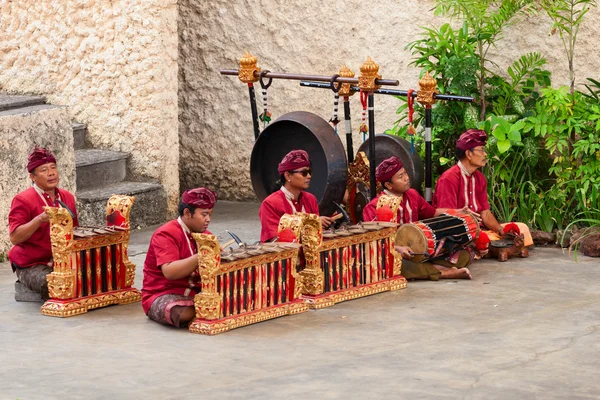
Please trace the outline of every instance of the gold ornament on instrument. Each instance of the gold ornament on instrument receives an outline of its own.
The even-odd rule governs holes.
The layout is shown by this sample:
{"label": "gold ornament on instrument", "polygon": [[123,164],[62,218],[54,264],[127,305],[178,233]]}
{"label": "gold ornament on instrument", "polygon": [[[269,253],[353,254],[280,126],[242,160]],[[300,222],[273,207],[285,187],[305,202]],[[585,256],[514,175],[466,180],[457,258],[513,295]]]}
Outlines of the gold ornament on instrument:
{"label": "gold ornament on instrument", "polygon": [[[354,94],[354,93],[351,89],[351,84],[349,83],[341,83],[340,90],[339,88],[338,95],[341,97],[348,97]],[[340,68],[338,75],[341,77],[348,78],[352,78],[356,75],[345,65]]]}
{"label": "gold ornament on instrument", "polygon": [[380,209],[381,207],[388,206],[391,210],[393,214],[392,220],[390,222],[398,223],[402,223],[402,221],[397,221],[397,212],[401,205],[403,197],[402,195],[398,196],[394,196],[385,194],[382,194],[379,198],[375,209]]}
{"label": "gold ornament on instrument", "polygon": [[436,79],[431,76],[427,71],[424,76],[419,80],[419,90],[417,94],[417,101],[424,106],[430,106],[436,103],[437,100],[433,97],[440,92],[437,89],[437,83]]}
{"label": "gold ornament on instrument", "polygon": [[376,84],[374,80],[383,78],[378,73],[379,65],[374,62],[369,56],[367,59],[360,67],[361,74],[358,78],[358,85],[361,90],[367,92],[371,92],[380,88],[381,86]]}
{"label": "gold ornament on instrument", "polygon": [[260,72],[261,70],[257,65],[257,57],[252,56],[247,50],[245,54],[240,60],[240,67],[238,71],[238,76],[241,81],[245,83],[253,83],[258,81],[259,77],[255,75],[255,72]]}
{"label": "gold ornament on instrument", "polygon": [[132,287],[136,266],[128,260],[127,250],[130,234],[129,228],[130,224],[129,216],[134,197],[114,195],[107,201],[107,218],[117,211],[121,213],[120,225],[95,228],[73,227],[73,219],[66,208],[44,207],[50,219],[50,237],[54,265],[53,270],[47,277],[50,299],[40,308],[43,315],[59,317],[67,317],[85,313],[90,309],[102,307],[113,304],[127,304],[141,300],[141,292]]}

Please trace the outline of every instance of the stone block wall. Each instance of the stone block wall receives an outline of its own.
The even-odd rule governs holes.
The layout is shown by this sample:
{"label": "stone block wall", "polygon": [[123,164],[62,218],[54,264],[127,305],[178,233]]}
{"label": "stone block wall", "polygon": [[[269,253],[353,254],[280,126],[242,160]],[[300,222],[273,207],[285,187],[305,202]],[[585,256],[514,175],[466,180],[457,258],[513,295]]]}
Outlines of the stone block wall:
{"label": "stone block wall", "polygon": [[[422,26],[439,26],[447,20],[433,15],[434,0],[377,0],[366,2],[357,0],[315,1],[227,1],[179,0],[179,53],[180,165],[182,189],[206,184],[219,190],[220,198],[237,199],[255,199],[250,183],[249,160],[254,141],[247,87],[235,77],[218,75],[221,68],[235,68],[246,50],[258,58],[260,67],[274,71],[333,75],[344,63],[358,75],[360,66],[368,55],[379,64],[382,77],[399,79],[401,89],[418,88],[419,69],[409,66],[411,54],[403,48],[418,37]],[[551,23],[544,13],[518,23],[508,29],[498,47],[491,49],[490,56],[503,70],[518,57],[530,51],[539,51],[547,58],[555,86],[568,85],[568,67],[558,35],[550,36]],[[301,110],[313,112],[329,121],[333,110],[333,94],[323,89],[300,88],[297,81],[275,80],[269,90],[269,101],[274,119],[287,112]],[[597,77],[597,62],[596,39],[599,29],[600,11],[594,8],[588,14],[579,35],[575,61],[580,85],[588,77]],[[376,129],[379,134],[391,126],[398,116],[394,113],[401,102],[389,96],[376,96]],[[351,99],[353,130],[358,131],[361,113],[359,97],[355,95]],[[355,133],[355,150],[363,140]],[[256,84],[258,97],[261,88]]]}
{"label": "stone block wall", "polygon": [[26,167],[28,155],[36,145],[46,147],[52,150],[56,157],[60,175],[60,187],[70,191],[74,193],[76,188],[75,169],[75,160],[71,122],[71,118],[66,107],[42,105],[0,112],[0,255],[5,254],[11,247],[8,229],[8,215],[12,199],[16,194],[30,187],[31,183]]}
{"label": "stone block wall", "polygon": [[169,200],[169,211],[175,213],[179,194],[179,171],[177,89],[177,0],[37,0],[33,1],[0,1],[0,91],[45,95],[49,103],[68,105],[75,120],[88,124],[88,139],[94,147],[131,153],[129,168],[130,179],[150,178],[164,184]]}

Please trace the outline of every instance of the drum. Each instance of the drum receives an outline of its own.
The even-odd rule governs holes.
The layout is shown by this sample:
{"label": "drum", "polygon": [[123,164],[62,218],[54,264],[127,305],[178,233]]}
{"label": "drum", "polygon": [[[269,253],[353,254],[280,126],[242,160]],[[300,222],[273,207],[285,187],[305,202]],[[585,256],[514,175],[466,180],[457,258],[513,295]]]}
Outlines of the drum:
{"label": "drum", "polygon": [[346,154],[341,141],[329,123],[317,115],[302,111],[298,111],[285,114],[269,125],[260,135],[253,147],[250,163],[251,180],[254,191],[260,202],[277,189],[276,182],[280,179],[276,168],[282,159],[290,150],[301,149],[307,152],[311,161],[313,173],[310,186],[307,191],[315,195],[319,203],[320,215],[330,215],[337,210],[333,202],[341,203],[346,189],[347,173],[347,163]]}
{"label": "drum", "polygon": [[447,254],[459,248],[463,248],[468,244],[477,239],[480,231],[479,222],[472,213],[450,210],[440,216],[400,226],[396,234],[395,243],[398,246],[408,246],[414,251],[414,258],[410,261],[419,262],[424,262]]}

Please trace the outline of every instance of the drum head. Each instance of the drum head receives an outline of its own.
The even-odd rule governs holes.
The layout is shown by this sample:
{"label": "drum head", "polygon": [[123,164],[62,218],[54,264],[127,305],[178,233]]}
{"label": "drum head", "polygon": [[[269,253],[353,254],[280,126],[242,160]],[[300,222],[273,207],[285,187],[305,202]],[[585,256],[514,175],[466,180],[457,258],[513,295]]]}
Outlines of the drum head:
{"label": "drum head", "polygon": [[341,203],[346,189],[347,173],[347,163],[346,154],[341,141],[329,123],[317,115],[302,111],[298,111],[283,115],[269,125],[260,135],[254,145],[251,156],[250,167],[252,186],[257,197],[261,201],[277,189],[275,184],[279,179],[277,168],[278,164],[289,151],[298,149],[305,150],[309,155],[313,172],[310,186],[307,191],[315,195],[318,201],[321,215],[330,215],[337,210],[333,202]]}
{"label": "drum head", "polygon": [[407,246],[411,248],[416,255],[410,260],[416,262],[420,262],[425,259],[424,253],[426,252],[428,248],[427,239],[423,231],[414,225],[410,224],[404,224],[399,227],[395,239],[395,245],[404,247]]}

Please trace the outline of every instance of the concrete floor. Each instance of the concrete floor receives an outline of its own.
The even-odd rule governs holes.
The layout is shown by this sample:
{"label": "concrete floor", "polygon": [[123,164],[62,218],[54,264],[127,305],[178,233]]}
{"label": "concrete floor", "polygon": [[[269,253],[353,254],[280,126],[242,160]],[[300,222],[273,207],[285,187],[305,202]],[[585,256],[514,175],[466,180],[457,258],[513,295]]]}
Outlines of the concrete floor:
{"label": "concrete floor", "polygon": [[[74,318],[60,319],[39,315],[40,304],[14,302],[14,277],[7,263],[0,265],[0,399],[90,399],[295,398],[334,399],[341,398],[472,399],[600,399],[600,285],[596,282],[600,261],[580,255],[578,263],[558,249],[537,248],[524,260],[511,260],[505,264],[483,259],[472,266],[473,281],[410,282],[407,289],[342,303],[330,308],[276,319],[210,337],[158,325],[145,317],[139,303],[96,310]],[[249,242],[258,240],[257,204],[218,203],[210,229],[219,236],[228,228]],[[136,286],[141,289],[141,272],[151,230],[135,231],[130,249],[137,267]]]}

